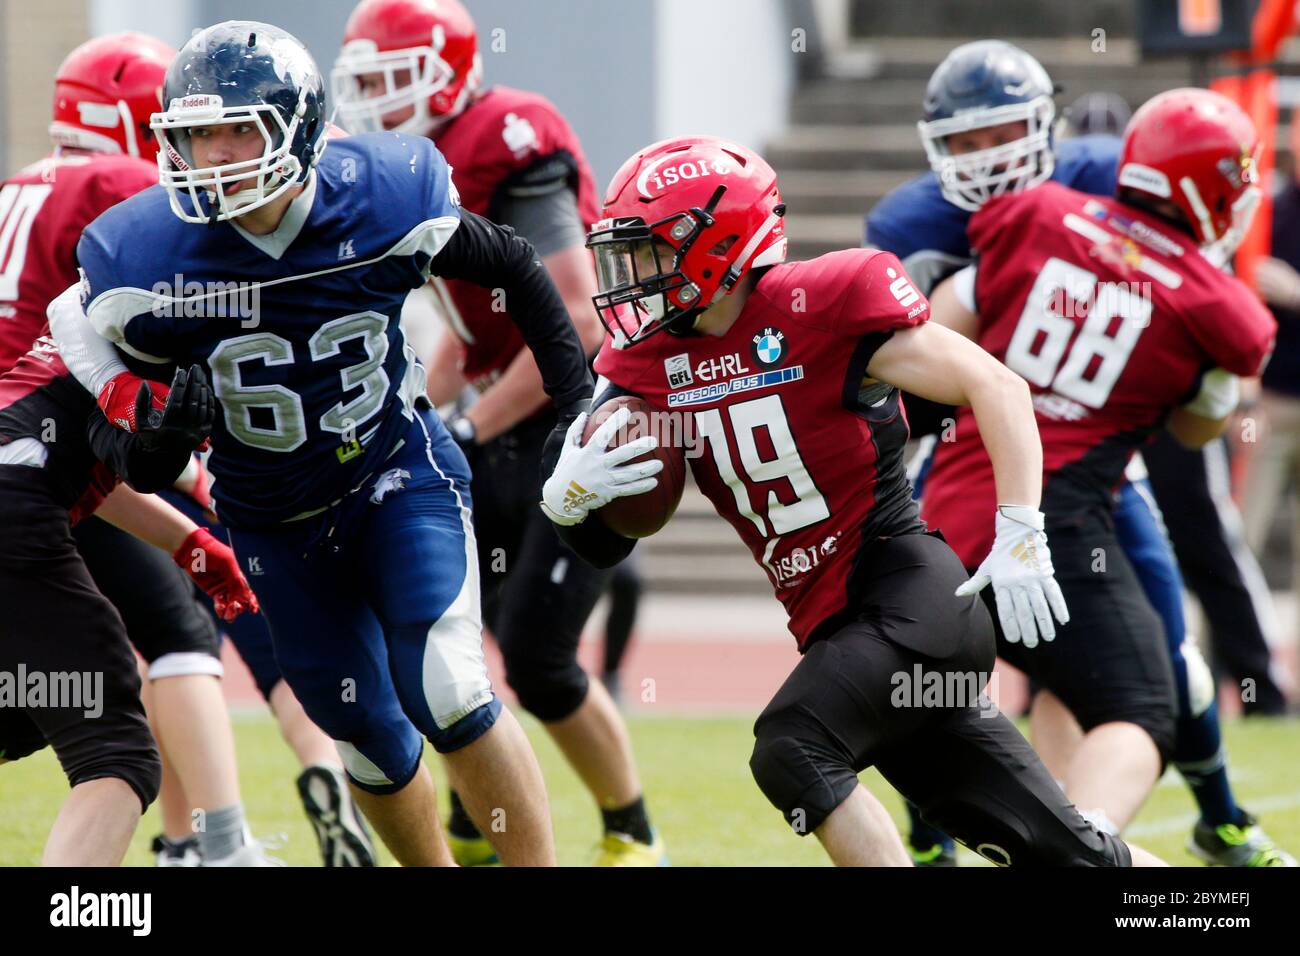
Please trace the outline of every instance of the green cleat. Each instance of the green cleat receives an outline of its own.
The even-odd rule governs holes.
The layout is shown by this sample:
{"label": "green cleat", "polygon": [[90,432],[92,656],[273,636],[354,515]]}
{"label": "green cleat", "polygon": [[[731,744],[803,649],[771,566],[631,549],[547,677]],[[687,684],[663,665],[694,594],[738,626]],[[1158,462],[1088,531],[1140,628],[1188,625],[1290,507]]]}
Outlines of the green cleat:
{"label": "green cleat", "polygon": [[655,834],[653,844],[641,843],[624,834],[608,832],[603,837],[593,865],[597,867],[665,867],[669,865],[663,841]]}
{"label": "green cleat", "polygon": [[954,867],[958,865],[955,846],[949,846],[942,843],[937,843],[927,848],[918,848],[908,844],[908,851],[914,866],[919,867]]}
{"label": "green cleat", "polygon": [[1254,817],[1243,811],[1244,819],[1240,825],[1228,824],[1212,826],[1202,820],[1197,822],[1188,840],[1187,848],[1190,853],[1210,865],[1233,867],[1297,867],[1296,859],[1277,846],[1274,842],[1258,825]]}
{"label": "green cleat", "polygon": [[500,861],[496,852],[488,840],[481,836],[463,837],[448,833],[448,842],[453,858],[458,865],[464,867],[489,866],[499,865]]}

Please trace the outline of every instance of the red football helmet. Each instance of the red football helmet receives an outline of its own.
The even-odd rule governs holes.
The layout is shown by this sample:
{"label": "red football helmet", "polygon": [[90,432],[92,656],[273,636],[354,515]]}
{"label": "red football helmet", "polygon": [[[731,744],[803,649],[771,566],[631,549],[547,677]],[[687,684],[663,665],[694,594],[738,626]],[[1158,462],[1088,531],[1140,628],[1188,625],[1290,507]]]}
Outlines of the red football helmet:
{"label": "red football helmet", "polygon": [[1258,166],[1261,144],[1252,120],[1236,103],[1219,94],[1205,89],[1187,88],[1162,92],[1138,109],[1127,127],[1121,152],[1118,187],[1172,202],[1182,211],[1200,244],[1229,254],[1245,233],[1260,198]]}
{"label": "red football helmet", "polygon": [[[385,115],[411,109],[411,115],[389,128],[427,136],[442,123],[461,113],[481,84],[483,70],[473,21],[459,0],[363,0],[347,21],[342,49],[330,76],[341,125],[351,133],[383,131]],[[382,77],[382,90],[371,91],[370,84]]]}
{"label": "red football helmet", "polygon": [[787,246],[783,224],[784,209],[774,170],[754,151],[713,137],[696,136],[664,140],[643,149],[623,164],[612,180],[604,201],[603,219],[593,226],[586,244],[594,251],[600,292],[593,299],[602,321],[619,348],[629,346],[664,328],[676,334],[689,333],[702,311],[731,291],[750,269],[784,261]]}
{"label": "red football helmet", "polygon": [[150,115],[161,108],[160,93],[166,71],[177,51],[159,39],[143,34],[126,32],[97,37],[75,48],[56,72],[53,117],[48,133],[57,148],[78,148],[103,153],[125,154],[154,161],[159,145],[150,128]]}

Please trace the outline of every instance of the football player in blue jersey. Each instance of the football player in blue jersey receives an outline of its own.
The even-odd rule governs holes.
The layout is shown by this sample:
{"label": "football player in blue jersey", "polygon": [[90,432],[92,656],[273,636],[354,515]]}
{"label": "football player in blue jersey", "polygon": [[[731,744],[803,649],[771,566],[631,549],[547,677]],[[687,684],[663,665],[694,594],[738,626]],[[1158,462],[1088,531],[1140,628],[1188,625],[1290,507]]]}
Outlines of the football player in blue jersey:
{"label": "football player in blue jersey", "polygon": [[433,781],[421,759],[424,737],[441,753],[470,814],[506,864],[551,864],[554,850],[544,785],[528,740],[489,684],[482,648],[478,576],[466,460],[426,401],[423,373],[397,323],[404,298],[432,275],[469,280],[503,292],[566,430],[592,392],[585,356],[563,304],[529,244],[502,227],[460,209],[447,164],[428,138],[381,133],[328,141],[322,76],[303,45],[268,23],[228,21],[195,33],[170,67],[152,126],[159,139],[161,183],[112,209],[87,229],[79,245],[84,307],[62,318],[53,334],[68,348],[69,364],[119,428],[134,430],[133,400],[138,377],[161,378],[175,364],[198,363],[210,376],[220,409],[212,440],[213,500],[271,625],[277,662],[310,717],[336,741],[359,804],[400,863],[411,865],[452,863],[436,812]]}
{"label": "football player in blue jersey", "polygon": [[[896,253],[922,291],[929,294],[940,281],[971,262],[972,253],[966,231],[967,219],[990,197],[1032,187],[1049,179],[1090,194],[1114,196],[1121,139],[1107,135],[1086,135],[1055,142],[1054,84],[1039,62],[1024,51],[1004,41],[988,40],[958,46],[941,62],[928,83],[919,131],[932,170],[894,189],[873,208],[866,219],[866,243]],[[1161,522],[1161,517],[1144,474],[1136,470],[1118,492],[1115,515],[1119,538],[1164,626],[1178,686],[1179,712],[1174,760],[1197,801],[1201,816],[1189,840],[1189,849],[1208,862],[1234,866],[1294,864],[1235,802],[1229,782],[1215,703],[1214,681],[1196,645],[1187,640],[1182,606],[1183,582]],[[1070,714],[1046,691],[1036,694],[1031,728],[1048,767],[1059,777],[1079,731]],[[909,804],[911,819],[910,849],[917,864],[952,865],[956,849],[945,835],[924,823]],[[918,434],[943,416],[909,396],[909,413]],[[914,483],[918,496],[924,492],[921,474]]]}

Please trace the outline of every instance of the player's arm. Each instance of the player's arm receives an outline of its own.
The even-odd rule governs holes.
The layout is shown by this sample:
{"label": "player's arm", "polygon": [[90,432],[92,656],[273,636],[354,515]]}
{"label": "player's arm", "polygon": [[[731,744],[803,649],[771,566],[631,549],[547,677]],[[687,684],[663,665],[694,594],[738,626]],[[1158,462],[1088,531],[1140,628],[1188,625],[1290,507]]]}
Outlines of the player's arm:
{"label": "player's arm", "polygon": [[258,611],[258,603],[240,569],[236,557],[230,548],[169,504],[153,494],[142,494],[124,485],[119,485],[97,509],[96,515],[118,528],[171,554],[174,561],[202,588],[212,596],[218,613],[224,620],[230,621],[245,610]]}
{"label": "player's arm", "polygon": [[1218,367],[1205,373],[1201,378],[1198,393],[1192,401],[1172,411],[1165,425],[1179,443],[1190,449],[1198,449],[1221,435],[1238,405],[1240,394],[1240,381],[1236,375]]}
{"label": "player's arm", "polygon": [[[122,352],[95,329],[81,305],[80,285],[74,284],[54,299],[46,309],[51,335],[68,370],[93,396],[110,423],[126,432],[135,432],[139,424],[136,414],[139,396],[150,380],[129,368]],[[154,381],[151,390],[154,411],[162,411],[167,394],[167,386]],[[159,376],[171,376],[173,365],[165,363],[149,371]]]}
{"label": "player's arm", "polygon": [[509,229],[462,209],[459,226],[430,264],[431,275],[466,280],[490,289],[503,289],[508,308],[538,366],[543,389],[558,409],[565,428],[577,413],[579,405],[589,400],[592,385],[585,352],[560,295],[531,244]]}
{"label": "player's arm", "polygon": [[931,322],[940,324],[973,341],[977,340],[979,329],[979,316],[976,308],[974,291],[977,266],[969,265],[944,280],[936,286],[930,296]]}
{"label": "player's arm", "polygon": [[[974,266],[968,265],[940,282],[930,295],[930,322],[945,326],[974,341],[978,333],[978,316],[974,310]],[[956,418],[953,404],[936,401],[907,389],[903,389],[909,427],[914,437],[938,434]],[[904,262],[908,275],[912,275],[910,266]]]}
{"label": "player's arm", "polygon": [[933,401],[951,405],[972,405],[982,439],[993,463],[999,502],[1037,509],[1041,500],[1042,450],[1027,382],[973,342],[949,329],[932,321],[912,328],[895,331],[876,352],[866,368],[870,376]]}
{"label": "player's arm", "polygon": [[[454,401],[464,389],[467,383],[459,367],[459,345],[455,337],[450,331],[443,329],[438,336],[428,362],[427,390],[431,403],[437,408]],[[537,387],[541,391],[540,374]]]}
{"label": "player's arm", "polygon": [[[532,244],[560,296],[578,334],[585,354],[591,356],[600,346],[604,334],[591,298],[596,292],[594,269],[590,253],[585,249],[585,231],[573,192],[563,179],[541,186],[531,185],[527,195],[519,196],[507,193],[493,215]],[[480,443],[491,440],[537,412],[547,400],[536,358],[530,350],[520,350],[501,375],[463,415],[471,427],[474,440]]]}
{"label": "player's arm", "polygon": [[[587,419],[586,411],[577,418],[561,437],[557,431],[549,437],[543,453],[542,474],[544,481],[541,509],[554,524],[560,539],[584,560],[598,568],[608,568],[620,563],[633,549],[636,540],[619,535],[598,519],[590,520],[589,515],[615,498],[648,492],[657,486],[657,474],[664,464],[659,459],[629,464],[631,460],[657,447],[657,439],[652,435],[641,437],[611,450],[607,449],[610,439],[629,421],[630,413],[625,407],[611,415],[583,446],[582,437]],[[601,379],[590,407],[595,410],[617,396],[633,394]],[[582,493],[574,494],[575,485]]]}
{"label": "player's arm", "polygon": [[95,513],[97,517],[134,536],[171,554],[177,551],[198,526],[184,514],[154,494],[143,494],[126,485],[119,485],[105,499]]}
{"label": "player's arm", "polygon": [[931,322],[894,332],[877,348],[867,366],[868,375],[936,402],[972,406],[982,439],[992,461],[997,494],[996,537],[991,553],[971,579],[958,590],[958,595],[974,594],[990,583],[994,588],[999,617],[1007,639],[1035,647],[1040,634],[1046,641],[1055,637],[1052,615],[1063,624],[1070,618],[1054,576],[1039,506],[1042,487],[1042,451],[1029,389],[1026,382],[968,339],[946,327]]}

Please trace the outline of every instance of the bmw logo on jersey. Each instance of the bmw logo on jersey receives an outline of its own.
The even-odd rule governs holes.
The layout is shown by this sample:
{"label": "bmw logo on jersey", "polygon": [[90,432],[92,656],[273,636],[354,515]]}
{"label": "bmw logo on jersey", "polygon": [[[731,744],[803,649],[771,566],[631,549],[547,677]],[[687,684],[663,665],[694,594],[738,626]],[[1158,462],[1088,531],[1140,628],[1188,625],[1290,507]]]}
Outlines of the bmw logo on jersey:
{"label": "bmw logo on jersey", "polygon": [[784,335],[780,330],[768,326],[762,333],[754,336],[752,340],[752,354],[758,365],[765,369],[770,369],[780,364],[785,354]]}

